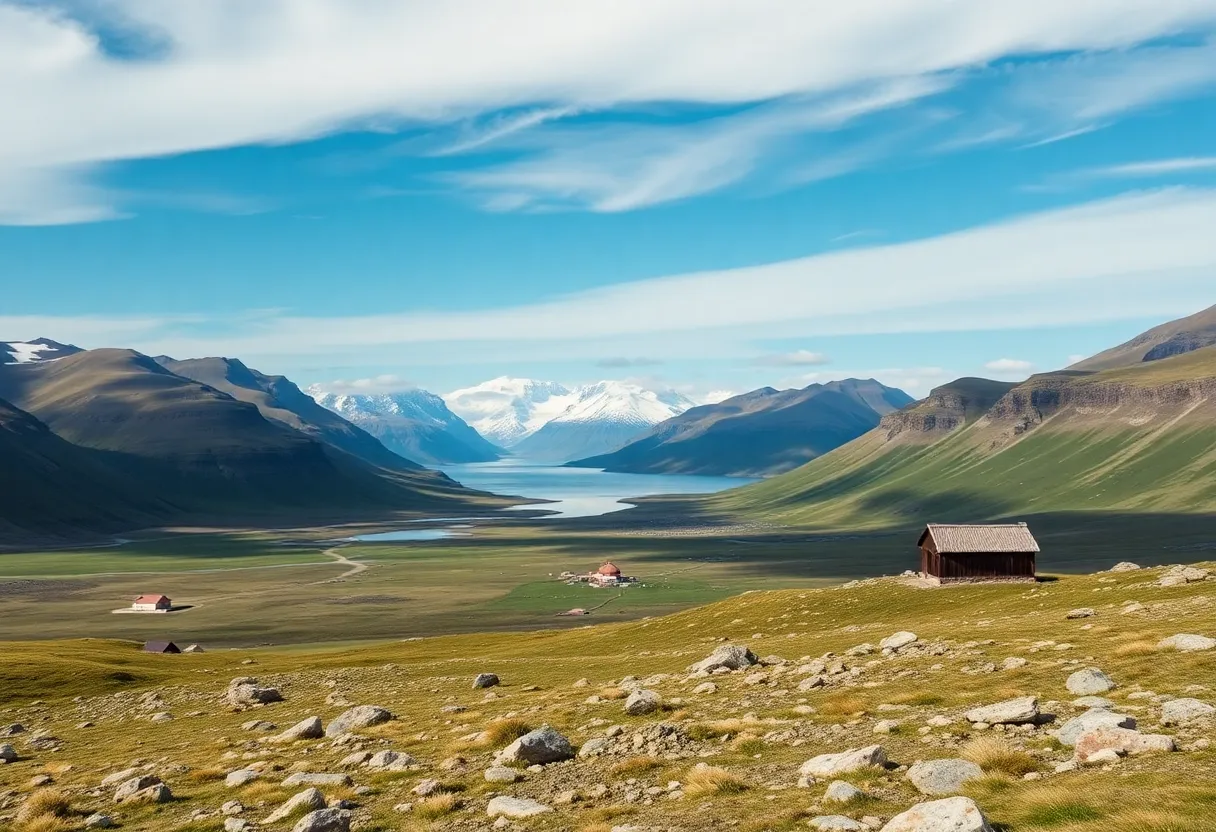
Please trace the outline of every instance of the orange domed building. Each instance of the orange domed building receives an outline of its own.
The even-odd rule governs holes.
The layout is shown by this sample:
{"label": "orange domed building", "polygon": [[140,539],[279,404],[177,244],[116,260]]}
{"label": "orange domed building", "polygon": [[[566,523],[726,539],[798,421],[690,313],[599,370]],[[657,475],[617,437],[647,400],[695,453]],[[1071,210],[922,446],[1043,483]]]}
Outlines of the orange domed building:
{"label": "orange domed building", "polygon": [[561,578],[571,583],[586,583],[595,588],[615,587],[636,582],[637,578],[624,575],[619,567],[610,561],[605,561],[596,571],[585,574],[563,573]]}

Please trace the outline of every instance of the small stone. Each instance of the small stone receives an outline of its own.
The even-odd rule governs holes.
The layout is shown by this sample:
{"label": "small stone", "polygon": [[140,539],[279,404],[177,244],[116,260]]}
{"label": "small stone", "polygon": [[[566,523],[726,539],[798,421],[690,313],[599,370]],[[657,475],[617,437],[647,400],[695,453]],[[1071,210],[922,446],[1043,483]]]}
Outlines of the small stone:
{"label": "small stone", "polygon": [[162,803],[172,800],[172,794],[168,787],[158,777],[151,775],[142,775],[130,779],[119,785],[115,792],[113,799],[114,803]]}
{"label": "small stone", "polygon": [[276,688],[261,686],[255,677],[237,677],[230,682],[225,695],[229,704],[236,706],[243,706],[274,703],[282,701],[282,695]]}
{"label": "small stone", "polygon": [[349,786],[354,783],[349,775],[342,773],[319,773],[297,772],[290,775],[282,781],[281,785],[285,787],[304,786]]}
{"label": "small stone", "polygon": [[382,750],[369,757],[365,764],[368,769],[376,771],[405,771],[418,765],[418,760],[408,753],[389,750]]}
{"label": "small stone", "polygon": [[111,817],[102,813],[95,813],[88,816],[83,823],[84,827],[90,829],[105,829],[114,828],[117,824]]}
{"label": "small stone", "polygon": [[497,754],[495,760],[496,764],[509,763],[546,764],[573,758],[576,754],[568,739],[548,725],[543,726],[517,739]]}
{"label": "small stone", "polygon": [[900,723],[896,720],[892,720],[888,719],[877,722],[872,729],[872,733],[879,734],[890,734],[896,731],[899,727]]}
{"label": "small stone", "polygon": [[972,723],[1005,724],[1015,725],[1035,722],[1039,716],[1038,699],[1032,696],[1026,696],[1003,701],[995,704],[979,707],[966,712],[965,718]]}
{"label": "small stone", "polygon": [[516,782],[521,778],[521,774],[515,769],[504,766],[493,766],[484,771],[484,778],[487,782],[498,783],[512,783]]}
{"label": "small stone", "polygon": [[298,793],[290,798],[264,819],[263,824],[272,824],[285,819],[300,812],[309,812],[326,808],[326,802],[323,794],[317,788],[312,787]]}
{"label": "small stone", "polygon": [[240,801],[232,800],[224,803],[220,808],[221,813],[227,816],[238,815],[245,811],[245,807]]}
{"label": "small stone", "polygon": [[721,669],[736,670],[756,664],[759,660],[754,653],[744,645],[724,644],[718,646],[707,658],[689,667],[689,673],[711,672]]}
{"label": "small stone", "polygon": [[10,744],[0,744],[0,763],[12,763],[17,761],[19,757],[14,747]]}
{"label": "small stone", "polygon": [[1093,753],[1084,759],[1085,765],[1102,765],[1106,764],[1117,763],[1121,758],[1119,752],[1112,748],[1104,748]]}
{"label": "small stone", "polygon": [[298,740],[318,739],[324,736],[322,722],[319,717],[313,716],[304,719],[269,740],[275,742],[290,742]]}
{"label": "small stone", "polygon": [[846,816],[838,815],[815,816],[809,819],[808,824],[811,828],[818,830],[841,830],[845,832],[857,832],[868,829],[864,825]]}
{"label": "small stone", "polygon": [[1066,619],[1079,619],[1092,617],[1096,615],[1096,611],[1092,608],[1079,608],[1069,611],[1066,615]]}
{"label": "small stone", "polygon": [[500,685],[499,677],[493,673],[481,673],[476,676],[473,682],[473,689],[484,689]]}
{"label": "small stone", "polygon": [[308,813],[293,826],[292,832],[349,832],[351,815],[348,810],[339,808],[324,808]]}
{"label": "small stone", "polygon": [[703,682],[695,687],[692,692],[695,694],[712,694],[717,692],[718,688],[716,684],[712,682]]}
{"label": "small stone", "polygon": [[1007,670],[1012,670],[1019,669],[1026,666],[1028,664],[1028,660],[1022,657],[1007,657],[1001,664],[1002,669]]}
{"label": "small stone", "polygon": [[1137,723],[1133,717],[1127,715],[1115,713],[1104,708],[1094,708],[1064,723],[1060,728],[1053,732],[1053,736],[1062,744],[1070,747],[1075,745],[1079,737],[1088,732],[1100,728],[1113,727],[1134,729]]}
{"label": "small stone", "polygon": [[330,722],[325,731],[326,737],[337,737],[364,728],[384,723],[393,719],[393,715],[386,709],[377,706],[367,705],[362,705],[348,709]]}
{"label": "small stone", "polygon": [[1176,744],[1172,736],[1143,734],[1134,730],[1116,727],[1097,728],[1084,734],[1077,739],[1075,747],[1075,758],[1086,761],[1097,751],[1109,748],[1122,753],[1131,754],[1150,752],[1171,752],[1176,750]]}
{"label": "small stone", "polygon": [[1140,570],[1142,567],[1132,562],[1123,561],[1125,562],[1120,562],[1114,565],[1109,571],[1114,572],[1119,572]]}

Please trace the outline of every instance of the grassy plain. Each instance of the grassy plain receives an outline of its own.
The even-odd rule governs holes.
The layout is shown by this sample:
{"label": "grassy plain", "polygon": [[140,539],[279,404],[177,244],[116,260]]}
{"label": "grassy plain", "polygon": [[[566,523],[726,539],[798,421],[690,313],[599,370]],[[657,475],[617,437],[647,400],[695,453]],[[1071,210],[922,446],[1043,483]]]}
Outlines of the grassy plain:
{"label": "grassy plain", "polygon": [[[619,515],[573,523],[523,523],[478,528],[472,536],[425,542],[337,544],[318,531],[277,537],[267,534],[169,534],[104,549],[0,554],[0,640],[92,637],[143,640],[161,638],[216,647],[387,639],[482,631],[565,628],[665,614],[751,590],[822,585],[915,568],[917,526],[848,533],[818,532],[778,527],[702,529],[688,537],[651,526],[676,512],[669,502],[657,501]],[[1123,559],[1152,564],[1192,561],[1216,552],[1216,516],[1120,515],[1088,512],[1027,517],[1043,548],[1039,569],[1046,573],[1091,572]],[[554,577],[563,571],[589,571],[608,558],[642,581],[623,592],[565,585]],[[165,593],[187,609],[166,615],[112,614],[144,592]],[[561,617],[556,614],[575,607],[594,610],[589,617]],[[689,515],[696,522],[717,523],[724,518]]]}
{"label": "grassy plain", "polygon": [[[799,763],[816,754],[880,741],[898,762],[977,752],[964,722],[923,737],[916,730],[928,717],[1019,695],[1035,695],[1064,718],[1077,712],[1063,682],[1076,667],[1099,665],[1120,684],[1109,696],[1155,731],[1157,705],[1129,695],[1141,691],[1210,698],[1216,679],[1209,654],[1160,652],[1156,641],[1178,632],[1212,633],[1216,583],[1158,588],[1151,573],[1071,576],[1034,586],[992,585],[926,590],[887,580],[858,586],[755,592],[668,616],[565,631],[460,635],[355,646],[244,649],[183,656],[142,655],[135,644],[107,641],[9,643],[0,648],[0,723],[18,721],[61,738],[64,750],[0,767],[0,790],[28,796],[31,776],[49,772],[81,812],[106,807],[108,795],[87,796],[100,778],[137,760],[153,761],[178,798],[161,806],[119,807],[125,828],[215,832],[223,818],[190,820],[191,812],[237,797],[261,815],[296,791],[277,786],[288,766],[304,759],[311,771],[332,771],[349,749],[316,742],[303,747],[261,746],[238,726],[251,717],[220,705],[220,693],[230,677],[252,673],[282,688],[287,701],[256,712],[283,727],[314,713],[329,721],[344,707],[324,701],[330,692],[391,709],[398,719],[368,732],[376,746],[407,750],[428,766],[419,773],[354,775],[372,791],[358,797],[367,831],[457,829],[485,823],[484,804],[493,788],[480,777],[491,751],[458,739],[506,717],[551,724],[581,744],[615,721],[632,730],[654,721],[676,722],[694,737],[728,737],[708,744],[711,764],[728,775],[695,775],[690,761],[655,758],[607,773],[608,764],[587,760],[534,775],[506,792],[542,798],[563,789],[571,776],[614,784],[631,775],[645,785],[720,779],[732,787],[647,806],[611,798],[581,802],[529,822],[529,828],[595,830],[606,822],[672,829],[791,830],[804,827],[824,784],[807,791],[792,790]],[[1026,782],[995,767],[1025,768],[1026,755],[975,754],[993,769],[965,788],[1003,832],[1187,832],[1209,829],[1216,800],[1216,750],[1131,758],[1115,766],[1056,776],[1050,770],[1064,752],[1040,732],[1022,744],[1043,780]],[[817,656],[906,630],[955,646],[946,654],[891,659],[864,672],[854,685],[799,693],[790,689],[799,678],[752,687],[737,676],[718,677],[719,693],[699,696],[677,682],[658,684],[666,697],[684,699],[674,710],[641,718],[624,717],[619,700],[588,704],[586,696],[626,675],[677,674],[723,639],[746,643],[759,655]],[[873,796],[844,812],[889,817],[919,799],[900,773],[864,772],[846,776]],[[457,797],[448,814],[395,813],[419,778],[438,776]],[[225,789],[221,774],[241,765],[224,753],[246,754],[284,769],[240,790]],[[158,725],[113,693],[156,690],[176,719]],[[794,745],[764,736],[800,726],[831,728],[833,738]],[[505,681],[493,700],[469,688],[472,675],[489,669]],[[1016,655],[1029,659],[1027,666],[1011,671],[973,672],[972,667]],[[470,760],[469,768],[440,773],[435,764],[456,753]],[[904,726],[892,734],[874,738],[871,724],[891,717]],[[1064,612],[1083,605],[1097,609],[1094,618],[1066,621]],[[439,714],[443,704],[462,704],[465,712]],[[815,713],[796,715],[795,702],[810,704]],[[1144,608],[1124,613],[1131,600]]]}

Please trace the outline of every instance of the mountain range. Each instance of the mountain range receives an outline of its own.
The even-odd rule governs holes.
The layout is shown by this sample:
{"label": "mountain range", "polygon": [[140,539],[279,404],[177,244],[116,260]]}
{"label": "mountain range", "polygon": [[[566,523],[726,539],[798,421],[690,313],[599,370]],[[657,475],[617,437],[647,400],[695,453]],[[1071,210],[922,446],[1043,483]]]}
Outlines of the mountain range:
{"label": "mountain range", "polygon": [[318,406],[282,377],[265,376],[226,358],[190,362],[160,361],[209,381],[201,382],[133,350],[33,350],[23,344],[46,345],[40,341],[7,343],[5,353],[23,358],[0,366],[0,469],[5,486],[0,504],[0,531],[44,537],[69,537],[174,522],[308,522],[359,517],[389,517],[401,512],[456,509],[487,498],[390,452],[363,431]]}
{"label": "mountain range", "polygon": [[1011,517],[1038,512],[1102,511],[1176,513],[1210,512],[1216,501],[1216,306],[1157,328],[1064,370],[1035,375],[1018,384],[966,377],[934,389],[927,398],[883,417],[879,425],[859,438],[791,472],[760,483],[707,498],[705,510],[799,525],[851,528]]}
{"label": "mountain range", "polygon": [[488,439],[522,457],[540,462],[559,463],[615,450],[651,427],[694,406],[695,402],[674,391],[654,391],[627,382],[603,381],[571,389],[554,382],[500,377],[473,387],[456,390],[444,397],[448,406]]}
{"label": "mountain range", "polygon": [[306,390],[316,403],[371,434],[390,451],[426,465],[493,461],[500,457],[500,450],[449,409],[442,398],[423,389],[387,394],[347,394],[328,392],[320,385],[312,385]]}
{"label": "mountain range", "polygon": [[573,466],[637,473],[673,473],[733,476],[768,476],[791,470],[852,440],[877,426],[881,417],[914,401],[902,391],[872,380],[845,379],[794,390],[779,391],[769,386],[716,403],[695,407],[662,422],[615,452],[568,463]]}

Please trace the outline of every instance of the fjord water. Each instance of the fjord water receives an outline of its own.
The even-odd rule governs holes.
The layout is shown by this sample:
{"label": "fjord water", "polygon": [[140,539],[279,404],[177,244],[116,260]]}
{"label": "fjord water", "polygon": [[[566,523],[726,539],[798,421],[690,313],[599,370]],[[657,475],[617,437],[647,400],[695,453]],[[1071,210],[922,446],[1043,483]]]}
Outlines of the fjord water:
{"label": "fjord water", "polygon": [[552,504],[519,506],[524,510],[541,509],[558,513],[547,516],[566,518],[596,516],[630,508],[622,499],[665,494],[695,494],[712,493],[753,483],[756,479],[713,476],[611,473],[597,469],[571,468],[533,463],[517,459],[506,459],[493,462],[443,466],[443,472],[467,487],[502,494],[557,501]]}

